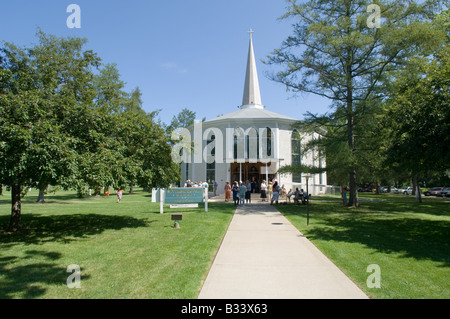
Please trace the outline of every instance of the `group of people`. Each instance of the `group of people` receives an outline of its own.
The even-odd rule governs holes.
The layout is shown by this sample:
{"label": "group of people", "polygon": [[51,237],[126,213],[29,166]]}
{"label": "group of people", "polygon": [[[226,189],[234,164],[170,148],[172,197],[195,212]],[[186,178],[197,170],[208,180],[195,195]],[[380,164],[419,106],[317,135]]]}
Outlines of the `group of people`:
{"label": "group of people", "polygon": [[236,206],[240,205],[244,205],[245,203],[250,204],[251,202],[252,185],[248,180],[245,184],[241,181],[240,183],[236,182],[234,182],[232,187],[229,181],[227,181],[224,189],[225,191],[225,202],[226,202],[230,201],[231,193],[233,193],[233,199],[234,203]]}
{"label": "group of people", "polygon": [[[294,204],[299,204],[300,200],[305,205],[309,197],[307,193],[302,189],[300,191],[297,187],[294,192],[291,188],[288,193],[283,184],[281,187],[276,180],[267,183],[264,179],[260,186],[261,197],[261,201],[266,201],[268,196],[271,205],[275,202],[277,205],[279,202],[279,198],[284,196],[290,201],[293,196]],[[227,181],[224,189],[225,191],[225,202],[230,201],[231,195],[233,193],[233,201],[236,206],[240,205],[249,204],[251,203],[252,184],[248,181],[245,183],[235,181],[232,186],[229,181]]]}
{"label": "group of people", "polygon": [[206,182],[192,182],[191,180],[187,180],[185,184],[184,183],[184,187],[190,188],[195,187],[193,188],[201,187],[205,188],[208,187],[208,183]]}

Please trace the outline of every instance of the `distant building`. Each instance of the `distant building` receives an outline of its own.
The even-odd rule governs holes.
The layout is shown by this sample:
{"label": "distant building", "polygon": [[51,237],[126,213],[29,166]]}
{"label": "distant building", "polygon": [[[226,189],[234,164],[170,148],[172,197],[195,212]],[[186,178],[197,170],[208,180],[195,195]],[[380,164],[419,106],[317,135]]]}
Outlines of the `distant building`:
{"label": "distant building", "polygon": [[[296,163],[321,167],[325,167],[325,159],[320,157],[318,152],[303,153],[303,145],[311,139],[319,137],[313,134],[296,130],[291,126],[299,120],[267,110],[262,104],[254,51],[252,36],[250,36],[250,42],[243,100],[239,110],[198,124],[190,129],[191,136],[201,144],[197,151],[190,154],[187,161],[181,164],[181,172],[183,181],[190,180],[194,182],[207,181],[211,184],[213,180],[218,182],[218,194],[223,194],[225,183],[239,181],[253,181],[258,187],[262,180],[270,181],[277,179],[280,185],[284,184],[286,189],[306,188],[306,181],[302,174],[292,174],[280,175],[276,173],[279,167]],[[312,175],[309,181],[310,194],[317,194],[325,191],[327,180],[326,173]]]}

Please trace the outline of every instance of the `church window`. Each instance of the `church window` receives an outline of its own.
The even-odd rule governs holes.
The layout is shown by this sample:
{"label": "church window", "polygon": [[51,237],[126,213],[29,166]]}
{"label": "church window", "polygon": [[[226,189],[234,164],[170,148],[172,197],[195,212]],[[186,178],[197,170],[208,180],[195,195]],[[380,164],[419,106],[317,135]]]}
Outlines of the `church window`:
{"label": "church window", "polygon": [[[214,147],[211,151],[211,156],[214,157],[214,161],[208,161],[206,165],[206,178],[208,183],[210,183],[214,180],[216,180],[216,159],[215,161],[216,148]],[[212,144],[215,140],[215,135],[213,135],[209,138],[211,139],[208,139],[207,144],[208,145]]]}

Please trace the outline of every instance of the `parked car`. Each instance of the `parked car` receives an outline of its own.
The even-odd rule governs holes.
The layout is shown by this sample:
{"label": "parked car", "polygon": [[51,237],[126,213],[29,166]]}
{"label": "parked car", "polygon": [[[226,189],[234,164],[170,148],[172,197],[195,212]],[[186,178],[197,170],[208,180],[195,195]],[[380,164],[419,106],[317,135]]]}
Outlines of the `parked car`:
{"label": "parked car", "polygon": [[398,193],[401,194],[407,195],[411,195],[413,191],[413,187],[409,186],[409,187],[398,189]]}
{"label": "parked car", "polygon": [[[385,186],[381,186],[383,187],[380,187],[380,192],[387,193],[389,189],[389,187]],[[393,193],[397,194],[399,191],[396,187],[392,186],[391,185],[390,190],[390,192]]]}
{"label": "parked car", "polygon": [[399,192],[399,190],[395,187],[391,186],[391,193],[398,194]]}
{"label": "parked car", "polygon": [[438,195],[436,196],[443,197],[450,197],[450,187],[449,187],[445,188],[445,189],[441,191],[442,192]]}
{"label": "parked car", "polygon": [[428,191],[424,192],[424,195],[427,196],[439,196],[441,193],[445,188],[443,187],[432,187],[434,188],[430,188]]}
{"label": "parked car", "polygon": [[372,192],[372,187],[370,186],[366,186],[368,187],[362,187],[358,188],[358,192]]}

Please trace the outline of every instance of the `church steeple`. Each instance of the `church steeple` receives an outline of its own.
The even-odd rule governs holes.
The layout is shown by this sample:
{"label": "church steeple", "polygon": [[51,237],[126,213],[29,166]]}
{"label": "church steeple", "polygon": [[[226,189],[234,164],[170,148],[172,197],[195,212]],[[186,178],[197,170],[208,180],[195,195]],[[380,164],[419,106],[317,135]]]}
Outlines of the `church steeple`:
{"label": "church steeple", "polygon": [[253,46],[252,35],[255,31],[251,30],[249,31],[250,37],[250,41],[248,57],[246,76],[243,100],[242,104],[241,109],[250,108],[257,108],[264,109],[264,106],[262,104],[259,83],[255,58]]}

